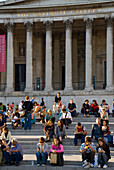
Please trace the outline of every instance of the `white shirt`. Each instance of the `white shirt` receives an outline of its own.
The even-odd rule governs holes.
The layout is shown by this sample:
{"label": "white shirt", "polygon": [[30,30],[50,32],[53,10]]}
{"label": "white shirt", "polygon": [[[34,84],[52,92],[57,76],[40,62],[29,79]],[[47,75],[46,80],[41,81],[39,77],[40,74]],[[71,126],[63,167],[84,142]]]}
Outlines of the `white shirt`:
{"label": "white shirt", "polygon": [[[66,113],[62,113],[61,117],[59,119],[61,120],[63,118],[70,118],[72,122],[72,117],[70,112],[69,111]],[[66,114],[67,114],[67,115],[66,116]]]}

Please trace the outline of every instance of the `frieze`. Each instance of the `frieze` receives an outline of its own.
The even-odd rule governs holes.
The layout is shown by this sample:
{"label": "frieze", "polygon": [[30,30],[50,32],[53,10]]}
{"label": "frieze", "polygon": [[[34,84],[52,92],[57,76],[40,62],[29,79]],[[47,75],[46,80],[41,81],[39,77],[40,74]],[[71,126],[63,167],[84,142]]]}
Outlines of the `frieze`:
{"label": "frieze", "polygon": [[48,17],[52,16],[50,17],[57,16],[65,16],[69,15],[67,16],[72,15],[70,16],[74,15],[78,15],[91,14],[100,13],[102,9],[100,8],[96,8],[98,9],[88,9],[80,10],[82,9],[76,10],[68,10],[64,11],[66,10],[62,11],[56,11],[46,12],[42,12],[28,13],[18,13],[17,16],[19,18],[24,18],[27,17],[25,18],[29,17],[27,18],[32,17],[40,17],[38,18],[43,17]]}

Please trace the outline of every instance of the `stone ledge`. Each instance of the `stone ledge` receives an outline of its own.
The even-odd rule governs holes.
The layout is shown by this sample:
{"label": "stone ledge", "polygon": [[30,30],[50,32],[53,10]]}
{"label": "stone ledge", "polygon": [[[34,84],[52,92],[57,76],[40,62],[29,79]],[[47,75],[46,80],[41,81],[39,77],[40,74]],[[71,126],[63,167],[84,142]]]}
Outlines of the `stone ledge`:
{"label": "stone ledge", "polygon": [[73,91],[75,90],[70,91],[66,92],[68,91],[63,91],[59,90],[57,91],[50,91],[52,92],[44,91],[38,91],[24,92],[26,91],[22,92],[0,92],[0,97],[10,97],[8,96],[13,97],[19,97],[23,96],[22,97],[27,95],[32,96],[55,96],[57,92],[60,92],[61,94],[61,96],[89,96],[87,95],[91,96],[93,95],[97,96],[108,95],[108,96],[110,95],[114,95],[114,90],[110,91],[104,90],[100,90],[86,91],[84,90],[80,91],[82,90],[78,91]]}

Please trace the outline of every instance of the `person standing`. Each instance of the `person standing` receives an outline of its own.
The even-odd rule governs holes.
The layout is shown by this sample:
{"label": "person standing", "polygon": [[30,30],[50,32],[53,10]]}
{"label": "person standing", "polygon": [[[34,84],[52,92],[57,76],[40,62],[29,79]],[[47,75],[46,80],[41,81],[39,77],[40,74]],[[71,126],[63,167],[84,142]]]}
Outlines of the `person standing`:
{"label": "person standing", "polygon": [[25,108],[25,119],[24,130],[28,129],[27,128],[27,122],[28,120],[28,125],[30,130],[32,125],[31,122],[31,111],[33,108],[33,104],[30,100],[29,96],[26,96],[25,98],[26,100],[23,105],[24,106],[22,106],[24,110]]}
{"label": "person standing", "polygon": [[55,97],[55,102],[58,103],[58,101],[61,101],[60,93],[59,91]]}

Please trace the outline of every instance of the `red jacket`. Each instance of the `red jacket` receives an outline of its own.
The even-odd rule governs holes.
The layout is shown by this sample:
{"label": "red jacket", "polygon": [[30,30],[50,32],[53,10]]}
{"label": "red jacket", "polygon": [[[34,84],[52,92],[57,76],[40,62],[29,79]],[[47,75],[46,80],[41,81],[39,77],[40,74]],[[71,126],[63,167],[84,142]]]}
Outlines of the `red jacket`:
{"label": "red jacket", "polygon": [[99,106],[96,102],[96,105],[92,104],[91,105],[90,107],[93,108],[94,112],[96,108],[99,108]]}

